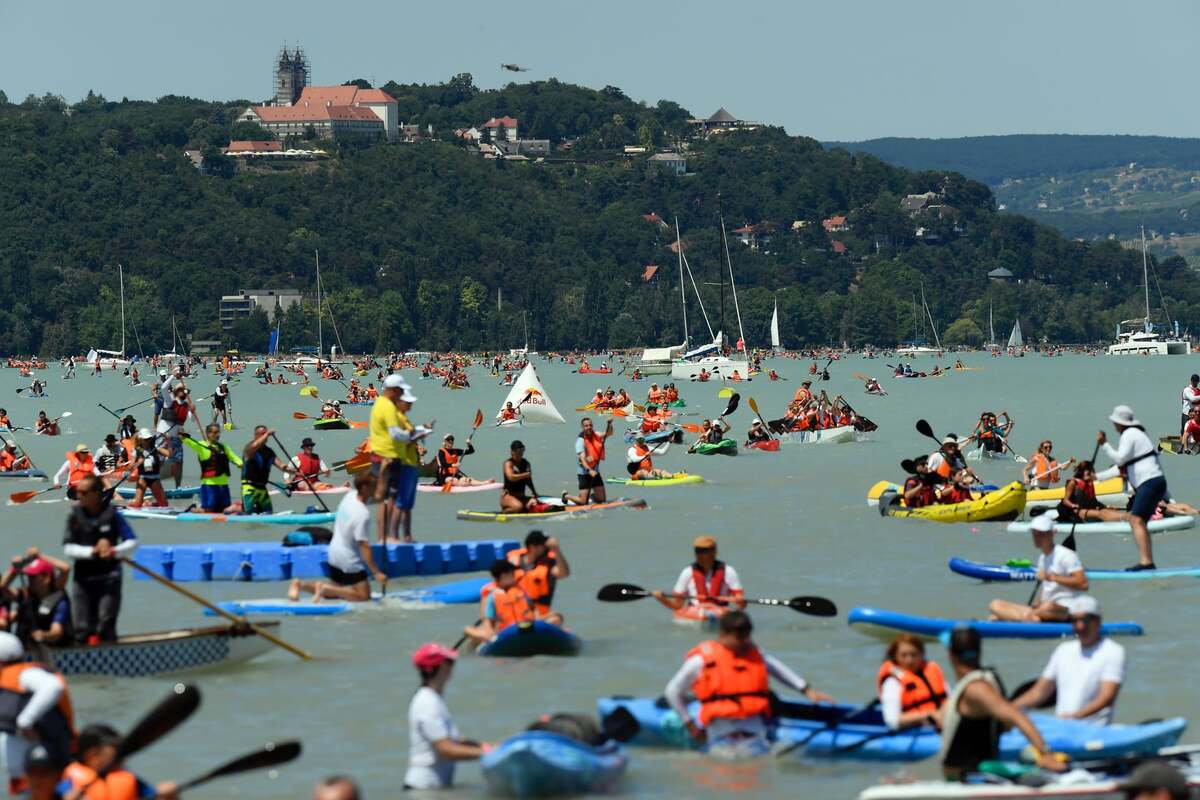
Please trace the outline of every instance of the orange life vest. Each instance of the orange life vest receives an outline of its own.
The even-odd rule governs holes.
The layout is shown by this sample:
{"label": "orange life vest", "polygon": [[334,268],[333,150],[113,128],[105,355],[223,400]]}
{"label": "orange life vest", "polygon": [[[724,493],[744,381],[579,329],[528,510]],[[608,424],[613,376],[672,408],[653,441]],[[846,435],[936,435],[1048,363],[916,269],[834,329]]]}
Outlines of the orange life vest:
{"label": "orange life vest", "polygon": [[935,455],[941,455],[941,461],[935,471],[937,475],[949,481],[952,473],[952,468],[948,457],[939,450]]}
{"label": "orange life vest", "polygon": [[947,698],[946,686],[941,668],[936,662],[927,661],[921,673],[915,673],[902,669],[888,659],[881,666],[877,676],[877,690],[882,691],[883,684],[887,678],[896,678],[901,684],[901,712],[919,711],[932,713],[938,709]]}
{"label": "orange life vest", "polygon": [[456,453],[452,452],[452,448],[441,448],[440,453],[442,463],[444,467],[445,476],[455,476],[459,471],[458,463],[460,459]]}
{"label": "orange life vest", "polygon": [[807,389],[802,387],[796,391],[794,397],[794,401],[803,405],[807,404],[812,397],[811,392]]}
{"label": "orange life vest", "polygon": [[493,587],[491,593],[496,614],[496,627],[498,631],[516,624],[532,621],[534,617],[532,605],[525,591],[519,585],[502,592],[498,587]]}
{"label": "orange life vest", "polygon": [[81,480],[86,477],[94,474],[94,462],[92,456],[88,453],[86,458],[81,457],[81,453],[69,452],[66,455],[66,459],[69,465],[68,486],[74,486]]}
{"label": "orange life vest", "polygon": [[673,402],[678,400],[679,396],[677,390],[671,389],[666,390],[666,398],[668,402]]}
{"label": "orange life vest", "polygon": [[[74,743],[76,736],[72,703],[65,681],[57,673],[41,664],[34,662],[19,662],[0,667],[0,693],[22,696],[30,694],[20,686],[20,676],[26,669],[37,668],[53,673],[64,686],[55,706],[47,712],[35,723],[34,727],[42,742],[52,754],[59,754],[63,758],[63,762],[67,761],[74,750]],[[15,730],[15,715],[21,707],[14,707],[5,702],[4,707],[14,714],[11,720],[3,720],[4,726]]]}
{"label": "orange life vest", "polygon": [[548,563],[540,562],[529,566],[525,560],[528,551],[526,547],[508,552],[507,559],[518,568],[518,584],[538,614],[543,616],[550,613],[554,589],[554,580]]}
{"label": "orange life vest", "polygon": [[700,603],[711,603],[719,605],[726,605],[726,601],[717,599],[721,596],[721,589],[725,582],[725,564],[717,559],[714,563],[713,572],[707,585],[704,578],[704,571],[698,563],[693,563],[692,568],[693,580],[697,593],[696,601]]}
{"label": "orange life vest", "polygon": [[701,705],[699,715],[700,723],[706,726],[714,719],[740,719],[770,714],[768,675],[766,665],[757,647],[749,645],[746,652],[740,655],[716,641],[709,640],[688,652],[687,659],[698,654],[703,660],[704,664],[700,675],[692,686],[693,693]]}
{"label": "orange life vest", "polygon": [[87,800],[135,800],[139,797],[138,780],[131,772],[121,769],[113,770],[100,779],[94,770],[78,762],[73,762],[63,771],[63,777],[71,782],[72,789],[79,789],[85,786],[89,787],[81,796]]}
{"label": "orange life vest", "polygon": [[593,431],[591,434],[585,435],[581,433],[579,437],[583,440],[584,448],[585,462],[590,469],[596,469],[601,461],[605,459],[605,453],[604,438]]}
{"label": "orange life vest", "polygon": [[649,470],[653,468],[652,461],[650,455],[651,451],[649,447],[635,444],[634,449],[635,453],[640,459],[637,463],[637,470]]}
{"label": "orange life vest", "polygon": [[6,450],[0,450],[0,471],[10,471],[17,459],[15,455]]}
{"label": "orange life vest", "polygon": [[1048,481],[1051,483],[1057,483],[1060,478],[1058,467],[1058,462],[1054,459],[1049,459],[1039,451],[1033,458],[1033,466],[1031,480],[1038,481]]}

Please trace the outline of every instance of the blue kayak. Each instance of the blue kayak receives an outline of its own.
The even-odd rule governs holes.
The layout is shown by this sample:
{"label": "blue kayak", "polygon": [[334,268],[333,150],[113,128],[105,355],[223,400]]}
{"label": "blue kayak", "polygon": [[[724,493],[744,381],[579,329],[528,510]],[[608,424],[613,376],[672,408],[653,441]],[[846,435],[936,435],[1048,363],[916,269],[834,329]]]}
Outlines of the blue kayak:
{"label": "blue kayak", "polygon": [[332,512],[292,512],[284,511],[267,514],[221,514],[198,511],[189,511],[176,508],[139,508],[121,507],[120,511],[123,516],[130,519],[153,520],[189,523],[202,522],[224,524],[278,524],[298,526],[326,523],[334,521],[336,515]]}
{"label": "blue kayak", "polygon": [[627,767],[628,758],[623,748],[614,741],[594,747],[558,734],[544,731],[528,731],[506,739],[481,759],[481,768],[489,788],[493,793],[517,797],[540,797],[562,795],[577,795],[610,791],[618,784]]}
{"label": "blue kayak", "polygon": [[6,471],[0,471],[0,478],[43,478],[47,477],[46,473],[40,470],[33,469],[28,470]]}
{"label": "blue kayak", "polygon": [[[200,486],[185,486],[172,489],[165,489],[164,494],[169,499],[175,499],[190,498],[199,494],[200,490]],[[124,498],[133,498],[136,493],[136,487],[126,486],[122,486],[117,489],[117,494]],[[146,492],[145,497],[152,497],[151,492]]]}
{"label": "blue kayak", "polygon": [[[793,756],[880,761],[916,761],[937,755],[940,747],[940,733],[928,726],[892,732],[887,729],[878,706],[865,709],[860,706],[784,701],[757,752],[763,754],[790,744],[803,743],[792,751]],[[1052,749],[1074,758],[1101,759],[1130,754],[1148,754],[1177,743],[1188,722],[1180,717],[1134,725],[1099,726],[1076,720],[1063,720],[1047,714],[1031,713],[1030,717]],[[695,747],[678,715],[661,701],[650,698],[607,697],[596,702],[602,720],[619,707],[627,709],[641,726],[631,743],[637,745],[684,748]],[[1015,729],[1000,736],[1000,759],[1016,760],[1029,742]],[[700,705],[694,702],[689,705],[689,712],[695,719]],[[756,752],[743,744],[740,752]]]}
{"label": "blue kayak", "polygon": [[[890,639],[898,632],[906,632],[932,639],[948,633],[958,626],[967,625],[977,630],[982,638],[1053,639],[1073,636],[1072,626],[1067,623],[1048,623],[994,622],[970,619],[954,619],[920,616],[881,609],[860,607],[851,610],[847,617],[847,622],[858,631],[870,635]],[[1100,627],[1103,633],[1110,636],[1118,635],[1141,636],[1144,629],[1136,622],[1124,621],[1105,623]]]}
{"label": "blue kayak", "polygon": [[[373,609],[394,607],[407,609],[417,607],[436,608],[444,605],[478,603],[483,586],[489,582],[491,578],[479,577],[432,586],[392,591],[381,597],[378,593],[372,594],[372,602],[358,603],[331,599],[316,603],[306,597],[294,603],[284,598],[267,598],[219,602],[217,607],[238,615],[260,614],[306,616],[333,616]],[[205,609],[206,616],[216,616],[215,612]]]}
{"label": "blue kayak", "polygon": [[681,429],[677,427],[667,427],[662,430],[647,434],[641,433],[640,429],[627,429],[624,435],[624,439],[625,443],[630,444],[634,443],[639,435],[643,437],[648,444],[660,443],[666,441],[682,441],[681,436]]}
{"label": "blue kayak", "polygon": [[[1031,566],[1016,566],[1005,564],[990,564],[953,557],[948,562],[949,569],[958,574],[985,581],[1036,581],[1036,570]],[[1200,567],[1183,567],[1148,570],[1128,571],[1121,569],[1085,569],[1086,576],[1091,580],[1147,580],[1177,577],[1200,577]]]}
{"label": "blue kayak", "polygon": [[500,631],[494,639],[477,650],[480,656],[505,657],[522,657],[538,655],[571,656],[576,655],[581,648],[582,643],[578,636],[558,626],[542,621],[512,625]]}

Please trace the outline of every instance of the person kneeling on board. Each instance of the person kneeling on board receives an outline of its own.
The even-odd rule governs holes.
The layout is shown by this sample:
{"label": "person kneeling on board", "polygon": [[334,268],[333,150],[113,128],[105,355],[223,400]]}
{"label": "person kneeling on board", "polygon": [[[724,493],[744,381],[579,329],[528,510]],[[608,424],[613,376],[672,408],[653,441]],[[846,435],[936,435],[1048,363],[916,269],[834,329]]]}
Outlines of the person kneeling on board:
{"label": "person kneeling on board", "polygon": [[647,445],[644,436],[637,436],[634,445],[628,448],[626,456],[626,467],[631,480],[649,480],[667,478],[671,477],[670,473],[653,467],[652,456],[664,453],[665,449],[661,445],[653,448]]}
{"label": "person kneeling on board", "polygon": [[913,634],[904,633],[896,637],[888,648],[885,659],[877,675],[877,689],[884,722],[891,731],[929,724],[937,726],[937,714],[947,697],[947,687],[940,665],[926,659],[924,642]]}
{"label": "person kneeling on board", "polygon": [[357,602],[369,601],[371,597],[368,568],[375,580],[382,585],[387,579],[374,560],[370,545],[371,514],[367,503],[373,499],[377,478],[371,471],[365,470],[355,475],[354,490],[345,494],[336,511],[333,535],[328,548],[330,582],[293,580],[289,587],[288,598],[294,602],[298,600],[301,592],[311,592],[313,603],[328,598]]}
{"label": "person kneeling on board", "polygon": [[1070,614],[1070,603],[1088,589],[1089,583],[1083,566],[1076,552],[1054,542],[1056,511],[1050,510],[1034,518],[1031,529],[1034,545],[1041,551],[1036,566],[1037,578],[1040,584],[1035,601],[1032,605],[1023,605],[1000,599],[993,600],[989,605],[990,619],[996,621],[1035,622],[1066,621]]}
{"label": "person kneeling on board", "polygon": [[1125,648],[1102,634],[1102,617],[1098,601],[1090,595],[1080,595],[1070,603],[1070,619],[1076,638],[1058,645],[1041,675],[1031,687],[1012,701],[1020,708],[1037,708],[1053,698],[1056,717],[1064,719],[1078,719],[1100,725],[1111,725],[1115,710],[1115,704],[1125,674]]}
{"label": "person kneeling on board", "polygon": [[505,559],[496,559],[490,567],[493,582],[485,586],[481,592],[480,619],[478,623],[464,628],[464,632],[474,647],[492,641],[499,632],[511,626],[532,622],[536,617],[533,603],[519,583],[517,567]]}
{"label": "person kneeling on board", "polygon": [[713,605],[722,606],[733,605],[740,609],[745,608],[744,593],[738,574],[734,568],[717,559],[717,541],[713,536],[703,535],[696,538],[693,543],[695,561],[680,573],[672,593],[668,594],[656,590],[652,594],[661,604],[673,610],[678,610],[687,605]]}
{"label": "person kneeling on board", "polygon": [[516,567],[518,584],[533,605],[535,618],[561,626],[564,616],[551,610],[551,605],[558,580],[568,578],[570,574],[570,567],[556,538],[547,536],[540,530],[533,530],[525,537],[524,547],[510,551],[506,559]]}
{"label": "person kneeling on board", "polygon": [[[772,677],[789,688],[804,694],[811,702],[832,702],[831,698],[814,688],[780,661],[756,646],[751,638],[753,627],[750,617],[743,611],[733,609],[720,618],[717,639],[703,642],[688,652],[682,666],[666,685],[664,695],[667,702],[685,724],[688,734],[697,742],[720,743],[765,736],[771,715],[769,681]],[[701,703],[697,719],[693,719],[687,709],[687,697],[690,693]]]}

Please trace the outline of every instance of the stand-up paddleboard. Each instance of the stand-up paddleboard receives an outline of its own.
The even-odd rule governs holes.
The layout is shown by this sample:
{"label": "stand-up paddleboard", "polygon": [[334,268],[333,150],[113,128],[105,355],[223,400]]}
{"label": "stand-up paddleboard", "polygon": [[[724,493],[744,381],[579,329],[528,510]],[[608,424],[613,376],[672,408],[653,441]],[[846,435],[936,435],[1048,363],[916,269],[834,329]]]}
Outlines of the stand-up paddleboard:
{"label": "stand-up paddleboard", "polygon": [[[1036,580],[1036,571],[1033,566],[1025,564],[990,564],[953,557],[948,562],[949,569],[957,574],[985,581],[1011,582]],[[1200,577],[1200,567],[1172,568],[1130,571],[1120,569],[1086,569],[1085,573],[1089,580],[1150,580],[1181,577]]]}
{"label": "stand-up paddleboard", "polygon": [[419,491],[429,493],[437,493],[456,494],[495,490],[500,488],[502,484],[496,481],[489,481],[485,483],[470,485],[453,485],[448,489],[441,485],[432,483],[424,484],[426,483],[418,484],[417,489]]}
{"label": "stand-up paddleboard", "polygon": [[[1070,637],[1074,634],[1070,623],[1050,623],[994,622],[970,619],[952,619],[920,616],[882,609],[859,607],[851,610],[847,618],[849,624],[857,631],[867,635],[890,639],[900,632],[905,632],[926,638],[935,639],[959,626],[968,626],[976,629],[982,638],[1053,639]],[[1119,635],[1140,636],[1145,632],[1137,622],[1125,621],[1104,623],[1101,627],[1105,635]]]}
{"label": "stand-up paddleboard", "polygon": [[[331,599],[313,602],[310,596],[304,596],[295,603],[283,598],[264,598],[221,602],[217,604],[222,609],[238,615],[257,614],[308,616],[332,616],[384,608],[404,609],[435,608],[444,605],[478,603],[482,589],[491,579],[480,577],[426,587],[392,591],[383,596],[374,592],[371,601],[358,603]],[[213,617],[216,613],[206,609],[205,614]]]}
{"label": "stand-up paddleboard", "polygon": [[591,512],[622,508],[645,508],[647,504],[644,499],[619,498],[608,502],[580,506],[576,505],[560,506],[554,510],[542,512],[516,513],[461,510],[457,512],[457,519],[466,521],[508,523],[525,521],[535,523],[548,519],[584,516]]}
{"label": "stand-up paddleboard", "polygon": [[[1077,523],[1057,522],[1055,528],[1057,533],[1067,534],[1073,531],[1078,534],[1091,533],[1131,534],[1132,530],[1128,522],[1120,521],[1111,522],[1083,522]],[[1150,533],[1157,533],[1190,529],[1196,525],[1195,516],[1181,515],[1148,521],[1147,526]],[[1031,521],[1013,522],[1006,526],[1005,531],[1012,533],[1029,533],[1031,529]]]}

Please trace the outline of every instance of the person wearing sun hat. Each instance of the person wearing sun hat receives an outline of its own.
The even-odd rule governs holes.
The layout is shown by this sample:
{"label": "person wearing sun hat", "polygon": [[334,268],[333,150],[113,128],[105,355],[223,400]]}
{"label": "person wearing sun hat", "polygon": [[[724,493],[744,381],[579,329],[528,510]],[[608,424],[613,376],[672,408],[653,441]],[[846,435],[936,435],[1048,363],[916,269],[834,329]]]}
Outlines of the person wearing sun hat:
{"label": "person wearing sun hat", "polygon": [[459,652],[436,642],[422,644],[413,654],[412,663],[420,675],[421,684],[410,702],[408,713],[409,729],[409,756],[408,767],[404,777],[404,788],[419,790],[443,789],[452,787],[456,761],[476,760],[493,747],[462,739],[445,702],[444,693]]}
{"label": "person wearing sun hat", "polygon": [[80,443],[71,451],[66,454],[66,459],[53,478],[54,488],[62,488],[65,484],[68,498],[74,500],[76,496],[76,487],[84,478],[97,474],[94,459],[89,447],[86,443]]}
{"label": "person wearing sun hat", "polygon": [[1034,545],[1040,552],[1036,566],[1036,574],[1040,584],[1034,601],[1030,606],[999,599],[993,600],[989,606],[992,621],[1042,622],[1053,621],[1065,621],[1070,617],[1070,603],[1088,589],[1089,583],[1082,563],[1075,551],[1053,542],[1056,529],[1057,511],[1051,509],[1034,518],[1030,526]]}
{"label": "person wearing sun hat", "polygon": [[373,404],[368,427],[373,469],[382,478],[376,489],[376,499],[394,498],[393,504],[385,504],[379,516],[378,531],[381,541],[394,537],[403,524],[405,541],[411,541],[411,510],[415,501],[416,488],[420,458],[417,444],[431,433],[432,427],[415,426],[408,420],[407,413],[417,399],[407,382],[398,374],[391,374],[384,380],[382,392]]}
{"label": "person wearing sun hat", "polygon": [[1097,436],[1097,442],[1107,456],[1114,462],[1114,466],[1097,474],[1097,480],[1105,480],[1122,474],[1134,492],[1128,511],[1128,519],[1138,551],[1139,562],[1127,571],[1155,570],[1152,546],[1147,524],[1161,500],[1167,497],[1167,483],[1158,457],[1157,448],[1128,405],[1117,405],[1109,417],[1120,437],[1117,449],[1108,444],[1106,434],[1101,430]]}

